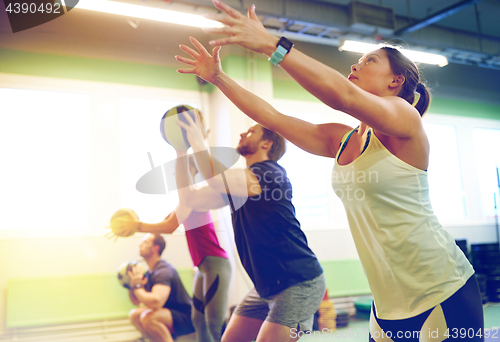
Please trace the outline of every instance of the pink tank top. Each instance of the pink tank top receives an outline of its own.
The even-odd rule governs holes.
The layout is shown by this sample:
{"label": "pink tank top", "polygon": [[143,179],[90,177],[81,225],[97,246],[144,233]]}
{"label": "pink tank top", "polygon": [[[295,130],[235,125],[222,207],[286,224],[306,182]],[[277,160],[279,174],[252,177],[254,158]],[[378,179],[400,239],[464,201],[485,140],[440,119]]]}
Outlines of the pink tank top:
{"label": "pink tank top", "polygon": [[220,247],[211,218],[210,212],[200,212],[192,211],[188,218],[183,223],[185,228],[185,232],[189,250],[191,255],[194,266],[198,266],[206,256],[215,256],[228,259],[227,253]]}

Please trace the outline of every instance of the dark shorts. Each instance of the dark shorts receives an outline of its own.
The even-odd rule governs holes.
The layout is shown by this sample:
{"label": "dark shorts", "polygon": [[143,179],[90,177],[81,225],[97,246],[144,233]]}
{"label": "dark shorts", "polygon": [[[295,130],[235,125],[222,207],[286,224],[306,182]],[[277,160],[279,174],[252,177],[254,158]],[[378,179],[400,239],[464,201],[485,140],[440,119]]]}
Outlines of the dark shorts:
{"label": "dark shorts", "polygon": [[372,305],[372,310],[370,320],[370,341],[380,341],[389,342],[408,341],[421,342],[431,341],[435,342],[442,341],[484,341],[485,330],[484,332],[483,311],[482,302],[478,285],[475,275],[469,278],[466,284],[445,301],[433,308],[417,316],[400,320],[385,320],[378,318],[375,305]]}
{"label": "dark shorts", "polygon": [[189,334],[195,331],[192,323],[191,316],[191,312],[184,312],[177,310],[173,309],[169,309],[171,312],[173,320],[173,326],[175,331],[172,335],[174,339],[178,336]]}

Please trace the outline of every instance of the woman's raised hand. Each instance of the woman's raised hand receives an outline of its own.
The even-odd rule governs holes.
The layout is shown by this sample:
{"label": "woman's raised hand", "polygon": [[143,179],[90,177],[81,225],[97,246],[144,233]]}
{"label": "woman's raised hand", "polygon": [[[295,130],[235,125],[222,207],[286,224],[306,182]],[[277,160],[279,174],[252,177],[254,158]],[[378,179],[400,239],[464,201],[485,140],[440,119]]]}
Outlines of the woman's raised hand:
{"label": "woman's raised hand", "polygon": [[218,0],[211,0],[215,6],[225,14],[208,14],[204,15],[206,18],[221,22],[227,27],[219,28],[206,28],[202,29],[207,33],[214,34],[223,34],[231,36],[210,41],[210,45],[219,46],[231,44],[236,44],[253,51],[261,53],[272,54],[276,48],[278,38],[268,33],[260,21],[255,13],[255,5],[250,6],[246,16],[224,3]]}
{"label": "woman's raised hand", "polygon": [[197,75],[206,81],[215,84],[219,76],[223,73],[222,71],[219,54],[220,47],[214,47],[211,55],[202,44],[193,37],[189,37],[192,44],[196,47],[197,51],[185,45],[180,45],[181,50],[189,54],[194,60],[179,56],[174,56],[178,61],[193,66],[193,68],[187,69],[178,69],[177,71],[180,73],[193,74]]}

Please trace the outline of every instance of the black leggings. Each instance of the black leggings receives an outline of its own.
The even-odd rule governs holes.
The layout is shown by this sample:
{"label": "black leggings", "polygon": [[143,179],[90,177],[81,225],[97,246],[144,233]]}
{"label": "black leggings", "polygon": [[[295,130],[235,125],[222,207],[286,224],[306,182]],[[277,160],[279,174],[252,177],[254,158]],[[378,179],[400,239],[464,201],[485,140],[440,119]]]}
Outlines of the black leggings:
{"label": "black leggings", "polygon": [[370,319],[370,342],[385,341],[413,341],[417,342],[428,341],[484,341],[484,329],[483,308],[478,284],[474,274],[469,279],[466,284],[445,301],[433,308],[417,316],[400,320],[384,320],[377,317],[375,305],[372,305],[372,311]]}

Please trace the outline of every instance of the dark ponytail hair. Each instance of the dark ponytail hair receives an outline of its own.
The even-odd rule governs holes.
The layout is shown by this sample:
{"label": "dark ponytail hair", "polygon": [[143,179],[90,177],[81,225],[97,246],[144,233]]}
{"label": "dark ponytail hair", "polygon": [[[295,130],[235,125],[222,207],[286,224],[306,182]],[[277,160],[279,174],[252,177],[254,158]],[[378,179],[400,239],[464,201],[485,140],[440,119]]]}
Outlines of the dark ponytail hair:
{"label": "dark ponytail hair", "polygon": [[431,98],[430,93],[428,89],[425,84],[419,82],[416,87],[416,92],[421,95],[420,96],[418,101],[415,107],[419,112],[422,117],[430,105]]}
{"label": "dark ponytail hair", "polygon": [[415,93],[419,93],[419,99],[415,106],[422,117],[430,105],[430,93],[426,85],[421,82],[418,68],[412,61],[405,56],[397,49],[387,46],[380,48],[385,51],[388,57],[392,72],[395,74],[404,76],[405,80],[398,96],[404,99],[413,106],[415,98]]}

